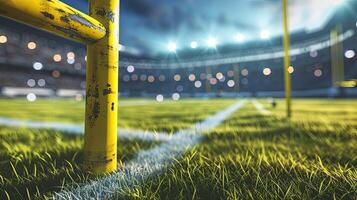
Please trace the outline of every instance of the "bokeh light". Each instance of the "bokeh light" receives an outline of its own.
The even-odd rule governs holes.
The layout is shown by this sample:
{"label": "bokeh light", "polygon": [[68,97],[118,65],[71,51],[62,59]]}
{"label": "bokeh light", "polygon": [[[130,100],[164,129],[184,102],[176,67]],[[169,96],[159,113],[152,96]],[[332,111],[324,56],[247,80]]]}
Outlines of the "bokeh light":
{"label": "bokeh light", "polygon": [[156,97],[156,101],[159,102],[163,102],[164,100],[164,96],[162,94],[158,94]]}
{"label": "bokeh light", "polygon": [[27,46],[29,50],[30,49],[31,50],[36,49],[37,45],[35,42],[28,42]]}
{"label": "bokeh light", "polygon": [[3,44],[7,43],[8,40],[7,37],[8,36],[2,35],[0,37],[0,43]]}
{"label": "bokeh light", "polygon": [[28,93],[26,97],[29,102],[33,102],[36,101],[37,97],[34,93]]}
{"label": "bokeh light", "polygon": [[265,76],[269,76],[272,72],[270,68],[267,67],[263,69],[263,73]]}
{"label": "bokeh light", "polygon": [[33,62],[33,68],[36,70],[41,70],[43,68],[43,64],[39,62],[35,62],[34,64]]}
{"label": "bokeh light", "polygon": [[56,62],[60,62],[62,60],[62,56],[60,54],[56,54],[53,56],[53,60]]}

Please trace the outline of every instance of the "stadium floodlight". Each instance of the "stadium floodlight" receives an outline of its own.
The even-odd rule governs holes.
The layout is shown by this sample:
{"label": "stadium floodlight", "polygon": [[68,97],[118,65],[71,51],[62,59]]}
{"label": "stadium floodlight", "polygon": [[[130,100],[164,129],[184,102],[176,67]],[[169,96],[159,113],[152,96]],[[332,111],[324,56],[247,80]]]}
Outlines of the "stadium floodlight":
{"label": "stadium floodlight", "polygon": [[192,41],[190,45],[192,49],[196,49],[198,47],[198,43],[196,41]]}
{"label": "stadium floodlight", "polygon": [[209,38],[208,38],[207,42],[207,46],[211,48],[216,48],[217,44],[217,39],[212,37],[211,37]]}
{"label": "stadium floodlight", "polygon": [[345,57],[349,59],[353,58],[355,55],[355,51],[353,50],[347,50],[345,53]]}
{"label": "stadium floodlight", "polygon": [[262,30],[260,33],[260,38],[264,40],[269,39],[270,38],[270,34],[269,31],[265,30]]}
{"label": "stadium floodlight", "polygon": [[242,34],[238,33],[235,37],[235,40],[239,43],[244,42],[245,38],[246,37]]}
{"label": "stadium floodlight", "polygon": [[176,43],[172,42],[169,42],[168,46],[167,47],[170,52],[176,52],[177,47]]}

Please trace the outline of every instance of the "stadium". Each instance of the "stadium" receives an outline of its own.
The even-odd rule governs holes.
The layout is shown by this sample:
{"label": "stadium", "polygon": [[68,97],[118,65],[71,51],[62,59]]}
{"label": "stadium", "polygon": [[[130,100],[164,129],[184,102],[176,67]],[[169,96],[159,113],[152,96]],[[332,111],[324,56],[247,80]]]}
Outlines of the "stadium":
{"label": "stadium", "polygon": [[245,1],[222,0],[218,1],[187,0],[180,2],[160,0],[155,3],[147,0],[76,0],[34,0],[27,6],[25,0],[0,1],[0,127],[0,199],[357,199],[357,0],[314,0],[303,2],[297,0]]}

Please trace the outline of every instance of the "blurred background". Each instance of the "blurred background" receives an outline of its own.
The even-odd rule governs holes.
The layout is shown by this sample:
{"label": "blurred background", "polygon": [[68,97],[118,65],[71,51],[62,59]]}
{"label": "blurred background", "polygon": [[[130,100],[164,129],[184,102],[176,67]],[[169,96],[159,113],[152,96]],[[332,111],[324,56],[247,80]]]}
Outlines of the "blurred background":
{"label": "blurred background", "polygon": [[[119,94],[124,97],[144,97],[155,98],[159,101],[168,98],[177,100],[183,97],[284,97],[284,92],[281,0],[225,0],[225,3],[213,0],[185,0],[179,1],[159,0],[154,3],[149,0],[121,0]],[[353,0],[289,0],[289,19],[291,51],[291,64],[289,68],[292,78],[293,97],[357,97],[356,81],[357,77],[357,1]],[[67,97],[82,100],[85,93],[86,51],[85,46],[0,17],[0,96],[5,97],[20,97],[32,102],[39,98],[58,97]],[[86,0],[62,1],[85,12],[88,11]]]}

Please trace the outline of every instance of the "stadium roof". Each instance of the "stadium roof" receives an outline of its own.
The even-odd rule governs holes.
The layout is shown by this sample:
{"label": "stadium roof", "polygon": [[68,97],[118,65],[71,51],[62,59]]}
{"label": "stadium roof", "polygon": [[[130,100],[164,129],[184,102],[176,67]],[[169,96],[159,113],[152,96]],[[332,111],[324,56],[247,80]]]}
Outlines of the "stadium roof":
{"label": "stadium roof", "polygon": [[[182,0],[178,1],[166,0],[121,0],[121,34],[120,39],[122,44],[129,47],[133,47],[142,51],[159,52],[167,49],[167,45],[171,42],[175,42],[178,49],[189,47],[192,41],[197,41],[198,46],[205,45],[209,37],[215,37],[219,44],[235,43],[238,35],[238,39],[255,40],[260,38],[262,31],[272,36],[281,34],[281,0],[245,0],[241,1],[233,0]],[[307,1],[295,0],[289,0],[291,31],[312,30],[317,29],[324,25],[332,15],[334,11],[342,6],[348,7],[352,0],[311,0]],[[65,2],[83,11],[87,11],[87,0],[62,0]]]}

